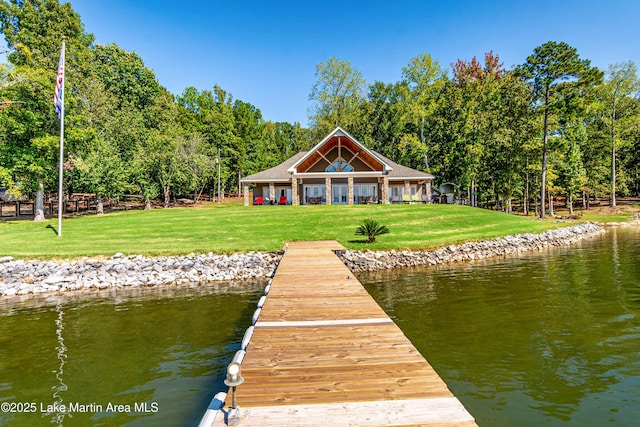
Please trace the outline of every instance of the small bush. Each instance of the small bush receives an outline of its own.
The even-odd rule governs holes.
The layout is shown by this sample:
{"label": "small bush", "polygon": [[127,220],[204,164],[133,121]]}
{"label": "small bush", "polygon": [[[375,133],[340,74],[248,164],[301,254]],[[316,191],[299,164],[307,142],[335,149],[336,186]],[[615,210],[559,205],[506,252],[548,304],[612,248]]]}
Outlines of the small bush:
{"label": "small bush", "polygon": [[380,224],[374,220],[365,220],[362,225],[357,228],[355,234],[358,235],[367,236],[368,240],[368,243],[374,243],[376,240],[376,236],[389,233],[389,229],[385,226]]}

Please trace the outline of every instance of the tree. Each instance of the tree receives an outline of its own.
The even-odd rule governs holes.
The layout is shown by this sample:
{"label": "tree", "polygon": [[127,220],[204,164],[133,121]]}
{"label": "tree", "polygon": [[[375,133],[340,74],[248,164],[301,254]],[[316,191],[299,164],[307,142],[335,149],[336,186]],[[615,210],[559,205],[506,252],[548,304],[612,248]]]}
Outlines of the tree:
{"label": "tree", "polygon": [[125,163],[117,146],[104,138],[99,138],[85,159],[75,159],[75,166],[79,168],[86,180],[86,188],[97,195],[97,202],[96,213],[99,215],[104,213],[103,204],[106,197],[111,201],[117,201],[125,192],[130,186],[129,174],[130,170]]}
{"label": "tree", "polygon": [[523,212],[528,212],[527,159],[526,145],[531,139],[537,129],[532,119],[529,101],[530,90],[522,81],[514,77],[510,72],[498,79],[492,80],[486,89],[484,100],[479,115],[480,130],[479,134],[484,146],[481,152],[479,171],[480,182],[486,187],[492,185],[496,199],[503,199],[502,204],[507,212],[511,212],[511,199],[521,193],[523,201]]}
{"label": "tree", "polygon": [[152,70],[146,67],[140,57],[134,52],[129,52],[115,44],[108,45],[97,45],[93,51],[93,60],[95,72],[106,88],[117,100],[116,109],[133,108],[143,111],[153,105],[155,98],[160,95],[161,88]]}
{"label": "tree", "polygon": [[196,135],[195,135],[180,141],[175,154],[180,168],[181,186],[184,192],[189,192],[193,191],[195,203],[209,181],[215,177],[215,168],[213,167],[215,160],[215,155],[200,136]]}
{"label": "tree", "polygon": [[[7,151],[6,164],[0,166],[22,183],[24,192],[37,190],[36,213],[42,213],[41,201],[45,186],[53,187],[57,157],[49,154],[58,146],[56,138],[58,128],[50,99],[54,89],[55,71],[59,56],[62,37],[67,37],[66,81],[79,81],[89,63],[89,49],[93,41],[93,36],[86,33],[78,15],[74,12],[69,3],[61,4],[56,0],[12,0],[0,3],[0,29],[3,33],[9,49],[8,59],[15,67],[15,72],[22,77],[20,82],[11,86],[12,108],[3,109],[1,114],[5,115],[10,127],[7,131],[8,138],[5,147]],[[76,90],[68,90],[65,103],[73,106]],[[36,215],[36,221],[42,215]]]}
{"label": "tree", "polygon": [[519,67],[518,74],[532,83],[535,99],[543,113],[543,142],[540,199],[541,206],[540,215],[541,220],[545,217],[545,199],[549,129],[549,118],[551,114],[563,109],[562,98],[558,96],[562,91],[579,85],[596,84],[602,79],[602,74],[597,68],[591,67],[589,60],[580,59],[576,49],[563,42],[558,43],[550,41],[534,49],[534,53],[527,58],[527,62]]}
{"label": "tree", "polygon": [[627,174],[629,181],[629,188],[635,196],[640,195],[640,105],[640,97],[636,97],[632,101],[635,111],[635,121],[629,116],[629,125],[622,129],[621,139],[627,143],[621,147],[620,154],[621,162]]}
{"label": "tree", "polygon": [[265,124],[262,118],[261,111],[251,104],[236,99],[233,105],[232,109],[235,127],[234,132],[237,138],[237,166],[238,176],[250,170],[254,170],[253,165],[261,160],[265,155],[278,157],[278,150],[268,153],[261,149],[264,142],[261,138],[263,129]]}
{"label": "tree", "polygon": [[8,0],[0,3],[0,29],[3,33],[10,51],[8,58],[9,62],[17,66],[27,66],[39,69],[45,69],[52,73],[56,70],[61,41],[65,36],[68,52],[66,67],[68,72],[74,73],[88,64],[89,48],[93,42],[93,35],[86,32],[78,14],[73,10],[70,3],[60,4],[58,0]]}
{"label": "tree", "polygon": [[617,140],[616,123],[618,119],[622,119],[632,114],[633,108],[629,108],[629,103],[633,104],[632,100],[632,96],[637,94],[640,89],[640,81],[638,78],[636,65],[629,60],[628,62],[610,65],[605,82],[601,89],[602,99],[609,113],[610,123],[611,149],[611,194],[610,203],[612,207],[616,207],[616,158]]}
{"label": "tree", "polygon": [[163,88],[160,88],[159,95],[153,99],[153,104],[149,105],[144,111],[133,110],[129,111],[123,111],[124,117],[129,117],[132,123],[126,128],[138,131],[134,134],[130,134],[132,146],[132,176],[137,187],[144,197],[145,209],[151,209],[151,200],[157,197],[162,189],[164,208],[169,206],[171,189],[180,185],[181,179],[179,175],[180,160],[175,158],[179,152],[178,143],[185,135],[197,135],[197,132],[185,130],[178,120],[178,106],[174,101],[173,96]]}
{"label": "tree", "polygon": [[179,107],[178,120],[187,131],[194,131],[204,137],[212,152],[221,153],[221,179],[222,191],[236,188],[238,174],[245,160],[245,150],[243,144],[243,140],[236,135],[236,119],[234,115],[233,100],[232,95],[216,84],[213,91],[209,90],[200,91],[194,88],[188,88],[177,99]]}
{"label": "tree", "polygon": [[[10,66],[10,64],[0,64],[0,90],[4,89],[24,81],[24,76],[14,72],[14,67]],[[0,100],[0,109],[4,108],[12,104],[11,100]]]}
{"label": "tree", "polygon": [[[482,159],[485,150],[491,147],[490,141],[498,135],[494,135],[502,120],[502,116],[497,115],[502,106],[498,85],[505,73],[498,56],[489,51],[485,56],[485,63],[484,68],[474,56],[470,62],[459,60],[452,65],[454,86],[461,94],[463,102],[463,115],[461,148],[464,165],[463,175],[459,177],[459,188],[469,188],[469,198],[472,206],[477,206],[476,193],[476,183],[479,177]],[[492,180],[491,184],[496,195],[496,204],[498,199],[496,182]],[[497,172],[494,168],[493,172]]]}
{"label": "tree", "polygon": [[453,82],[448,82],[443,89],[440,100],[428,126],[431,140],[431,171],[437,178],[439,183],[448,182],[458,182],[458,177],[463,176],[465,166],[459,157],[461,151],[459,147],[465,143],[465,133],[464,129],[465,117],[465,103],[462,95],[462,91],[457,88]]}
{"label": "tree", "polygon": [[363,102],[366,83],[361,72],[352,66],[349,61],[341,61],[333,55],[328,60],[317,65],[315,74],[316,80],[308,99],[315,102],[310,111],[310,120],[313,124],[315,136],[324,136],[337,126],[341,126],[352,131],[359,126],[360,108]]}
{"label": "tree", "polygon": [[37,192],[37,201],[34,218],[35,221],[44,220],[42,202],[45,188],[55,188],[55,180],[58,155],[57,151],[59,139],[56,135],[57,123],[52,103],[42,95],[50,87],[53,94],[53,87],[49,74],[43,70],[22,66],[18,68],[25,77],[23,81],[8,88],[3,91],[8,98],[16,101],[0,111],[0,120],[2,124],[0,151],[0,166],[12,177],[12,181],[20,183],[19,193]]}
{"label": "tree", "polygon": [[366,117],[367,129],[362,141],[371,146],[377,151],[391,159],[396,160],[398,154],[398,145],[406,131],[406,104],[405,100],[408,90],[402,83],[392,84],[387,84],[378,81],[369,86]]}
{"label": "tree", "polygon": [[433,60],[430,55],[423,53],[413,58],[407,66],[403,67],[402,74],[403,81],[408,89],[409,109],[410,113],[413,118],[417,122],[420,129],[420,135],[419,144],[416,144],[418,138],[407,138],[404,140],[414,142],[409,144],[417,147],[423,153],[425,169],[429,171],[429,162],[427,145],[425,141],[425,120],[434,112],[438,99],[439,95],[446,81],[446,74],[437,61]]}
{"label": "tree", "polygon": [[[0,185],[7,187],[7,192],[17,198],[21,196],[21,193],[13,178],[11,170],[9,168],[8,162],[4,160],[9,156],[8,138],[5,132],[7,128],[6,123],[3,123],[5,116],[0,113],[0,159],[4,159],[0,164]],[[6,98],[3,90],[23,81],[22,76],[16,75],[12,67],[8,64],[0,64],[0,110],[10,107],[15,103],[11,100]]]}
{"label": "tree", "polygon": [[566,152],[561,162],[560,173],[560,178],[564,187],[567,191],[567,204],[570,211],[570,215],[573,215],[573,203],[574,197],[582,188],[586,180],[586,173],[582,159],[582,155],[580,147],[584,145],[587,139],[587,133],[583,124],[578,121],[573,123],[568,123],[562,130],[562,143],[567,146]]}

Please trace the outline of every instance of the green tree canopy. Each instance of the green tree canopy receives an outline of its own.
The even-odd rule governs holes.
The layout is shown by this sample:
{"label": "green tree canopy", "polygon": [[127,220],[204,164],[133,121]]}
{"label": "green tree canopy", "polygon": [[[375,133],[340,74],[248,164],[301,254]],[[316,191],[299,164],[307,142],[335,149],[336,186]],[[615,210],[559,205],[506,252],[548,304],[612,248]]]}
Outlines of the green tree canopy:
{"label": "green tree canopy", "polygon": [[353,67],[349,61],[341,61],[334,56],[316,66],[316,81],[312,88],[309,98],[313,103],[310,113],[310,118],[317,137],[324,136],[337,126],[341,126],[353,130],[359,126],[359,113],[364,97],[366,83],[362,74],[359,70]]}
{"label": "green tree canopy", "polygon": [[540,198],[541,204],[540,217],[545,218],[545,201],[548,139],[549,135],[549,114],[557,113],[566,107],[565,100],[561,95],[564,90],[570,90],[581,85],[598,84],[602,78],[602,71],[590,66],[590,61],[579,57],[577,50],[566,43],[549,41],[534,49],[534,53],[528,57],[526,62],[518,68],[517,73],[532,83],[533,96],[542,111],[544,123],[543,128],[543,142]]}

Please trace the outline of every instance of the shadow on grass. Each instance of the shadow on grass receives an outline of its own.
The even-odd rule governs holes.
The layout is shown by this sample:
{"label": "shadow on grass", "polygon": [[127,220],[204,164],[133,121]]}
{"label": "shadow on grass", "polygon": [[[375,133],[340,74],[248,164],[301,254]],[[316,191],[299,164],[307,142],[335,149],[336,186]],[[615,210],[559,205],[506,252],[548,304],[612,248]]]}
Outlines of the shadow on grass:
{"label": "shadow on grass", "polygon": [[349,240],[348,243],[367,244],[369,243],[367,239],[363,239],[365,240]]}
{"label": "shadow on grass", "polygon": [[58,232],[57,229],[50,224],[46,226],[46,229],[51,229],[57,237]]}

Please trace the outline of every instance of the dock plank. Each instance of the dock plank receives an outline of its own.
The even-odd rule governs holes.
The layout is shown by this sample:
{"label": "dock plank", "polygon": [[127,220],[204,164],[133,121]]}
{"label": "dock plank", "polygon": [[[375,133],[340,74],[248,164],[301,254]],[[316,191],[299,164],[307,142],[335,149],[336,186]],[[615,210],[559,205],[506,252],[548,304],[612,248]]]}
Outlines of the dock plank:
{"label": "dock plank", "polygon": [[[243,384],[237,388],[237,400],[241,410],[241,425],[268,427],[273,425],[318,426],[328,425],[339,426],[477,426],[474,420],[426,360],[378,305],[359,282],[332,251],[345,249],[335,241],[318,242],[291,242],[279,265],[257,322],[242,365]],[[223,425],[227,409],[221,409],[212,426]]]}

